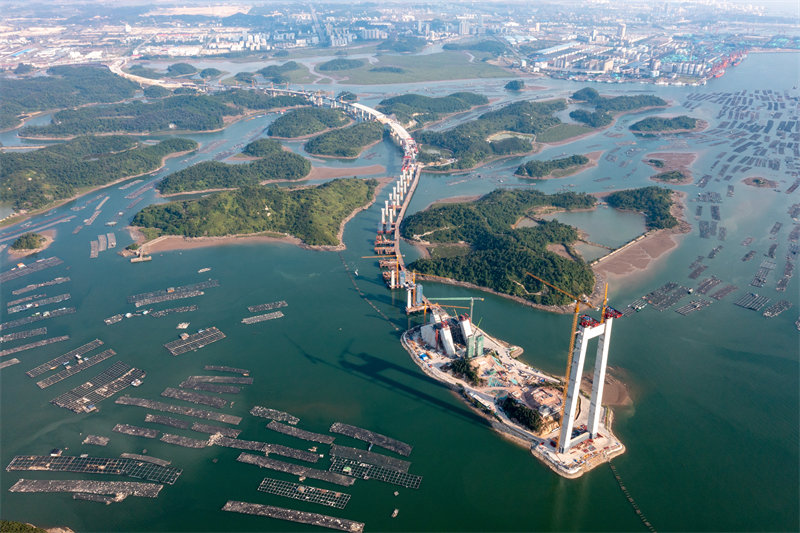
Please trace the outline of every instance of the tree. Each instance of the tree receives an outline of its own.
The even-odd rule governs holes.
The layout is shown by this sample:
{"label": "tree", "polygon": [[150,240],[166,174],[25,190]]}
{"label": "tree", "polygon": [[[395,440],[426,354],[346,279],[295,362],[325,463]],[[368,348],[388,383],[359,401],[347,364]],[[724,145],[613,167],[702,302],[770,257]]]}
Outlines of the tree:
{"label": "tree", "polygon": [[521,80],[512,80],[507,83],[504,87],[506,90],[517,91],[521,91],[525,86],[524,82]]}

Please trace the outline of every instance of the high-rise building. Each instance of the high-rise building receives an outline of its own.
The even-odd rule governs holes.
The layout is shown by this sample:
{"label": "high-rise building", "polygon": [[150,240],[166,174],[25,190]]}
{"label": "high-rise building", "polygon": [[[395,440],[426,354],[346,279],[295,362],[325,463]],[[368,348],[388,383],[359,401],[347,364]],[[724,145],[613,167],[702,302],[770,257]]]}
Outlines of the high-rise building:
{"label": "high-rise building", "polygon": [[626,23],[625,25],[624,23],[620,25],[619,30],[619,39],[623,41],[626,37]]}

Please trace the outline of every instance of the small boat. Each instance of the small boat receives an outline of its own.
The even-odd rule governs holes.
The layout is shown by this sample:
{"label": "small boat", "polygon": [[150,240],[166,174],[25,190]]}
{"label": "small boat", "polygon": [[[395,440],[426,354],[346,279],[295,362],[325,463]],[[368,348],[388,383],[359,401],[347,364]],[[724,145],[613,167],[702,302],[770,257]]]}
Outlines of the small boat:
{"label": "small boat", "polygon": [[211,270],[211,268],[205,267],[198,270],[198,273],[203,273],[207,272]]}
{"label": "small boat", "polygon": [[395,508],[391,515],[392,519],[393,518],[397,517],[399,513],[399,509]]}
{"label": "small boat", "polygon": [[176,329],[187,329],[190,323],[188,322],[182,322],[177,325]]}

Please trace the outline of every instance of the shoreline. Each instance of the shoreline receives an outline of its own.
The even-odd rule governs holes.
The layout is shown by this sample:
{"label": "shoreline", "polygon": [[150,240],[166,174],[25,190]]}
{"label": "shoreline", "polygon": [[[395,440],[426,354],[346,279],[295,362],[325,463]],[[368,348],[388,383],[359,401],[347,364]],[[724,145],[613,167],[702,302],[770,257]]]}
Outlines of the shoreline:
{"label": "shoreline", "polygon": [[359,151],[357,155],[351,157],[349,156],[341,156],[322,154],[313,153],[306,150],[304,142],[303,150],[307,153],[312,156],[325,159],[341,160],[348,161],[354,161],[358,159],[364,151],[378,144],[384,140],[382,136],[382,138],[363,146]]}
{"label": "shoreline", "polygon": [[47,249],[54,241],[56,236],[57,230],[53,228],[38,232],[34,232],[44,237],[45,241],[42,245],[34,249],[29,249],[17,250],[13,249],[9,246],[7,250],[9,258],[21,259],[22,258],[39,253]]}
{"label": "shoreline", "polygon": [[[668,135],[690,133],[700,132],[708,128],[709,124],[707,121],[701,119],[697,119],[696,127],[689,129],[676,129],[653,131],[641,131],[629,129],[636,137],[658,137],[664,135]],[[652,117],[655,118],[663,118],[661,117]]]}
{"label": "shoreline", "polygon": [[158,172],[164,168],[167,160],[194,152],[197,148],[194,149],[165,155],[162,159],[159,167],[153,170],[134,175],[119,178],[111,182],[86,189],[79,189],[76,194],[68,198],[54,201],[45,206],[32,211],[17,215],[12,215],[0,222],[0,228],[5,227],[22,222],[32,217],[47,211],[57,208],[91,193],[139,177]]}
{"label": "shoreline", "polygon": [[440,170],[429,170],[423,166],[422,172],[430,174],[452,174],[467,173],[478,169],[490,163],[513,157],[524,157],[537,154],[544,148],[542,143],[533,142],[533,149],[530,151],[501,155],[486,159],[471,167],[462,169]]}
{"label": "shoreline", "polygon": [[334,245],[309,245],[293,235],[277,232],[265,232],[253,234],[237,234],[220,236],[188,237],[177,235],[162,235],[149,241],[138,242],[141,232],[137,226],[127,226],[134,241],[139,243],[143,254],[147,254],[214,246],[234,244],[245,244],[263,242],[281,242],[296,245],[305,249],[317,251],[342,251],[346,249],[343,239],[343,234],[347,223],[359,213],[369,208],[376,202],[378,195],[386,185],[391,182],[391,178],[380,178],[372,198],[366,204],[356,208],[341,221],[337,234],[338,244]]}

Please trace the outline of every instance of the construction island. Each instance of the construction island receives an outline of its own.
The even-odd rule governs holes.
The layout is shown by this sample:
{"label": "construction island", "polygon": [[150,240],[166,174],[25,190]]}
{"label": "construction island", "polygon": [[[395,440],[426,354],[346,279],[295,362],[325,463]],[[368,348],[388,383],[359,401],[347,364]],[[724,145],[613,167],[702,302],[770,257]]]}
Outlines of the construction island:
{"label": "construction island", "polygon": [[[350,104],[350,110],[358,119],[378,121],[388,127],[392,138],[403,152],[401,172],[381,210],[374,250],[377,255],[362,258],[378,260],[384,282],[390,290],[406,290],[406,314],[430,313],[430,320],[403,333],[400,341],[413,360],[426,374],[460,392],[467,402],[487,416],[495,429],[530,447],[533,454],[561,476],[574,479],[625,451],[625,447],[611,432],[612,410],[601,407],[613,321],[623,315],[607,305],[607,293],[597,320],[586,314],[579,316],[582,309],[596,309],[585,297],[576,297],[532,274],[526,273],[540,282],[569,296],[575,305],[571,332],[566,381],[546,374],[515,359],[512,354],[520,350],[492,338],[472,323],[472,303],[483,298],[427,298],[413,271],[406,269],[399,249],[401,224],[413,194],[419,182],[423,164],[417,161],[418,147],[414,139],[397,120],[361,104]],[[598,338],[596,363],[590,398],[581,396],[580,387],[588,345],[594,338]],[[450,317],[438,300],[470,300],[470,313]]]}

